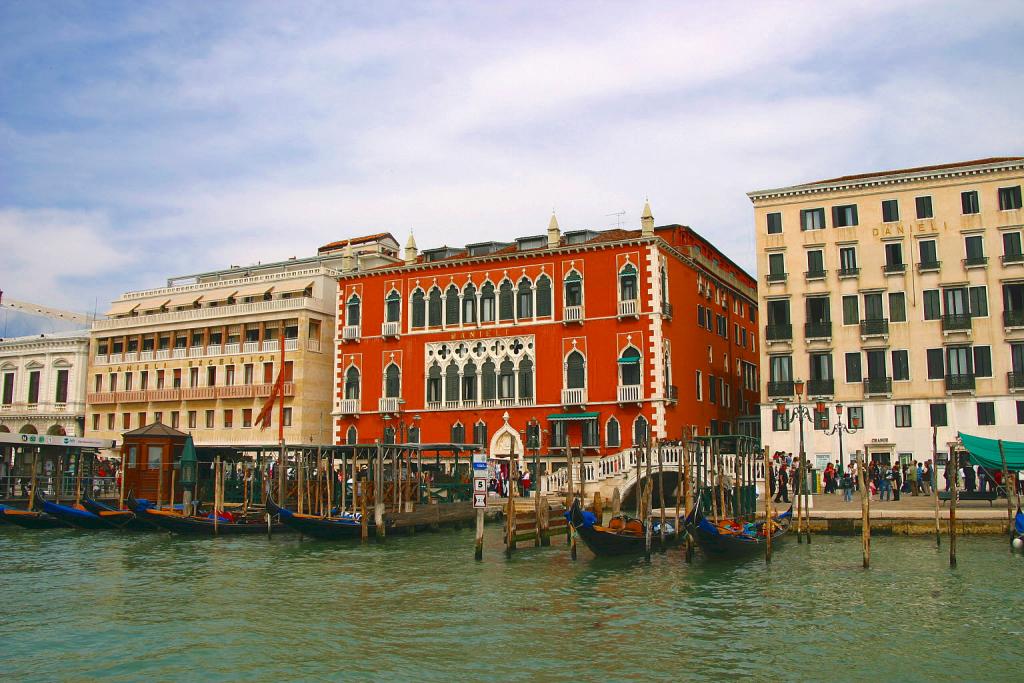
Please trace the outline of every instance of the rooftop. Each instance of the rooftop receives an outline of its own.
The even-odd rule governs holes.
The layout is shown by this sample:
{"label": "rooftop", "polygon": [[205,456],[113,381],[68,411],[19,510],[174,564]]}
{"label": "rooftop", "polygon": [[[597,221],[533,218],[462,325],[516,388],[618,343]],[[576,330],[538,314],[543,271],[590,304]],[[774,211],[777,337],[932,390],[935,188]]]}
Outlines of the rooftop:
{"label": "rooftop", "polygon": [[56,341],[81,339],[86,341],[89,337],[89,329],[57,332],[50,332],[34,335],[6,338],[0,338],[0,344],[13,344],[39,342],[51,340]]}

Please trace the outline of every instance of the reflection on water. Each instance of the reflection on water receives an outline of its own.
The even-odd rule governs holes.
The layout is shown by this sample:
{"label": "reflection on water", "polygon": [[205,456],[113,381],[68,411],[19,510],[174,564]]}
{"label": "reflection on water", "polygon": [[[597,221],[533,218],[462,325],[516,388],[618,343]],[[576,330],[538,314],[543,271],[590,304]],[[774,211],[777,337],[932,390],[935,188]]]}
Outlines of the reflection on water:
{"label": "reflection on water", "polygon": [[[484,563],[472,561],[472,531],[444,531],[361,545],[300,541],[297,537],[192,539],[159,534],[123,534],[58,531],[35,533],[0,527],[0,606],[4,626],[0,662],[6,680],[238,680],[246,676],[266,680],[580,680],[655,679],[720,680],[741,675],[764,679],[919,680],[954,677],[1014,681],[1014,664],[982,652],[1022,652],[1024,595],[1019,589],[1024,557],[1008,554],[1004,538],[961,538],[959,568],[950,570],[946,547],[936,550],[930,539],[874,538],[871,571],[860,569],[860,539],[816,537],[812,546],[789,543],[778,548],[770,569],[758,558],[738,563],[702,561],[687,565],[679,548],[645,561],[594,558],[584,549],[574,563],[563,546],[521,549],[510,562],[500,552],[500,529],[489,526]],[[963,646],[954,654],[947,647],[954,635]]]}

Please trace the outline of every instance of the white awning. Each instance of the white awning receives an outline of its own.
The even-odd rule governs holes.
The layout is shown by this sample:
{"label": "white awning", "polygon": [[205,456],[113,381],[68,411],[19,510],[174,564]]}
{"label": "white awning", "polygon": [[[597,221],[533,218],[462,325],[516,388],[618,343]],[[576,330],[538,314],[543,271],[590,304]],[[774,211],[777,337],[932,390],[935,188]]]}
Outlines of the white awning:
{"label": "white awning", "polygon": [[107,317],[126,315],[131,313],[138,308],[141,302],[137,300],[132,301],[117,301],[113,302],[111,308],[106,313]]}
{"label": "white awning", "polygon": [[274,290],[274,285],[267,283],[263,283],[261,284],[249,285],[239,288],[235,295],[236,298],[240,298],[258,296],[262,296]]}

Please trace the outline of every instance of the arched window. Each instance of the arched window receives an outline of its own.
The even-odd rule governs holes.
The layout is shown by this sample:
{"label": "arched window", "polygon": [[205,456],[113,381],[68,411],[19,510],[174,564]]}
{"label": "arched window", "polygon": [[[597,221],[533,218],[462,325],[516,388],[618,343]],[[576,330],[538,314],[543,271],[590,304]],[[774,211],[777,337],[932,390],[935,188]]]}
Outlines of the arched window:
{"label": "arched window", "polygon": [[386,298],[385,311],[385,320],[392,323],[399,322],[401,309],[401,297],[397,291],[392,290]]}
{"label": "arched window", "polygon": [[499,371],[499,398],[514,398],[515,394],[515,386],[514,365],[511,360],[505,360],[500,364]]}
{"label": "arched window", "polygon": [[514,319],[514,292],[512,282],[506,279],[501,284],[499,290],[499,312],[498,310],[499,319],[503,321],[510,321]]}
{"label": "arched window", "polygon": [[422,289],[416,289],[413,293],[411,298],[412,302],[412,316],[411,324],[413,328],[423,328],[426,322],[425,307],[425,297]]}
{"label": "arched window", "polygon": [[566,362],[566,388],[571,389],[583,389],[586,385],[585,360],[582,354],[578,351],[573,350],[568,356]]}
{"label": "arched window", "polygon": [[539,317],[546,317],[552,314],[551,281],[546,275],[540,275],[536,282],[536,315]]}
{"label": "arched window", "polygon": [[401,375],[399,367],[394,363],[390,363],[385,370],[384,376],[385,378],[385,397],[390,398],[398,398],[400,395],[401,381]]}
{"label": "arched window", "polygon": [[660,267],[660,279],[661,297],[663,302],[668,303],[669,299],[668,279],[667,266],[663,261]]}
{"label": "arched window", "polygon": [[442,323],[442,299],[441,290],[435,286],[430,290],[428,304],[428,326],[433,327],[439,327]]}
{"label": "arched window", "polygon": [[351,366],[346,370],[344,392],[346,399],[358,399],[360,396],[360,372],[355,366]]}
{"label": "arched window", "polygon": [[390,426],[386,426],[383,432],[383,444],[395,444],[395,429]]}
{"label": "arched window", "polygon": [[635,347],[629,346],[623,352],[621,356],[618,360],[621,386],[635,386],[641,384],[641,376],[640,353]]}
{"label": "arched window", "polygon": [[481,287],[480,312],[480,323],[495,322],[495,289],[493,283],[487,282]]}
{"label": "arched window", "polygon": [[488,432],[486,424],[482,421],[478,421],[473,428],[473,443],[482,447],[486,448],[488,444]]}
{"label": "arched window", "polygon": [[519,398],[524,398],[528,399],[533,398],[533,361],[528,358],[522,358],[519,363],[518,369],[519,379]]}
{"label": "arched window", "polygon": [[529,319],[533,317],[533,295],[531,282],[528,278],[524,277],[519,281],[517,293],[517,320]]}
{"label": "arched window", "polygon": [[631,264],[627,264],[620,270],[619,277],[619,292],[621,301],[631,301],[638,299],[637,278],[637,269]]}
{"label": "arched window", "polygon": [[638,416],[634,422],[633,444],[639,446],[645,446],[648,442],[648,421],[642,416]]}
{"label": "arched window", "polygon": [[445,324],[448,326],[458,326],[460,322],[460,313],[459,290],[453,283],[447,289],[445,295]]}
{"label": "arched window", "polygon": [[358,435],[357,430],[355,426],[350,426],[347,431],[346,436],[346,444],[350,445],[354,445],[358,443]]}
{"label": "arched window", "polygon": [[606,431],[606,442],[608,447],[615,448],[620,447],[621,443],[620,430],[620,426],[618,421],[615,417],[611,417],[607,422]]}
{"label": "arched window", "polygon": [[462,393],[461,397],[463,402],[474,404],[477,402],[477,369],[474,362],[470,361],[463,367],[462,388]]}
{"label": "arched window", "polygon": [[457,444],[465,444],[465,427],[460,423],[455,423],[451,428],[451,442]]}
{"label": "arched window", "polygon": [[582,278],[576,270],[572,270],[566,277],[564,283],[564,306],[581,306],[583,302],[582,285]]}
{"label": "arched window", "polygon": [[446,367],[445,378],[445,401],[459,401],[459,375],[457,366],[453,361]]}
{"label": "arched window", "polygon": [[471,324],[476,322],[476,288],[472,283],[468,283],[463,289],[462,312],[462,318],[463,324]]}
{"label": "arched window", "polygon": [[434,362],[428,371],[427,384],[427,402],[440,402],[442,399],[442,382],[441,377],[442,375],[440,367],[437,362]]}
{"label": "arched window", "polygon": [[414,426],[409,429],[408,436],[409,443],[420,443],[420,429],[418,426]]}
{"label": "arched window", "polygon": [[497,378],[496,367],[493,361],[488,360],[483,363],[481,370],[482,390],[482,400],[494,400],[497,396]]}
{"label": "arched window", "polygon": [[360,322],[360,300],[358,296],[354,294],[347,300],[346,323],[349,326],[357,326]]}

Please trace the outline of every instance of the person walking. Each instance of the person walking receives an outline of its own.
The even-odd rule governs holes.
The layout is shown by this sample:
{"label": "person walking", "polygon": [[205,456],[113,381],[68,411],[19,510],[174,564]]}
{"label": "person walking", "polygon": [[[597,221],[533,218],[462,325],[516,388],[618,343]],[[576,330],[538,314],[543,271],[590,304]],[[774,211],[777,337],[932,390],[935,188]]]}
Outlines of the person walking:
{"label": "person walking", "polygon": [[777,492],[773,502],[782,502],[789,503],[788,488],[789,478],[788,469],[785,463],[782,463],[779,468]]}
{"label": "person walking", "polygon": [[892,478],[893,500],[897,502],[900,500],[900,495],[903,483],[903,473],[901,465],[898,462],[893,465],[891,470]]}
{"label": "person walking", "polygon": [[879,475],[879,502],[892,501],[892,488],[893,474],[891,470],[887,469]]}
{"label": "person walking", "polygon": [[846,472],[840,478],[840,487],[843,493],[843,501],[848,503],[852,502],[853,480],[849,472]]}
{"label": "person walking", "polygon": [[920,482],[919,484],[920,470],[918,464],[915,460],[911,462],[907,472],[910,483],[910,494],[915,497],[920,495]]}

